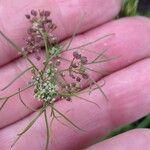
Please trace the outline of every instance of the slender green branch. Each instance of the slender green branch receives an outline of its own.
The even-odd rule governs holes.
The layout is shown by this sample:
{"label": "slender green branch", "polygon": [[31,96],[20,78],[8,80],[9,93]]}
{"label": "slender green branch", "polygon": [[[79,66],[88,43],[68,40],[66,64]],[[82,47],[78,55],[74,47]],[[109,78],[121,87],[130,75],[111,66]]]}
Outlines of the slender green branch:
{"label": "slender green branch", "polygon": [[[112,34],[108,34],[95,40],[88,43],[86,43],[82,45],[68,49],[67,51],[78,49],[79,49],[86,46],[90,45],[100,40],[112,35],[116,35],[113,33]],[[62,52],[62,53],[66,51],[65,50],[63,51]]]}
{"label": "slender green branch", "polygon": [[6,98],[0,107],[0,112],[2,110],[4,106],[7,102],[9,99],[10,98]]}
{"label": "slender green branch", "polygon": [[86,99],[80,96],[75,95],[75,97],[80,98],[80,99],[88,102],[95,105],[99,108],[101,107],[96,103]]}
{"label": "slender green branch", "polygon": [[27,126],[22,132],[18,134],[18,136],[14,142],[11,146],[12,148],[22,136],[22,135],[28,131],[33,125],[36,121],[42,114],[45,110],[47,108],[43,107],[45,108],[41,108],[40,112],[38,114]]}
{"label": "slender green branch", "polygon": [[138,124],[137,128],[146,128],[149,124],[150,126],[150,115],[147,116],[143,119],[145,120],[143,120]]}
{"label": "slender green branch", "polygon": [[34,64],[22,50],[13,42],[1,31],[0,32],[0,33],[12,46],[13,47],[20,53],[25,57],[23,58],[26,58],[31,65],[38,71],[38,69]]}
{"label": "slender green branch", "polygon": [[30,67],[28,68],[22,72],[17,76],[9,83],[3,88],[0,90],[2,91],[6,89],[10,86],[18,79],[20,78],[18,77],[20,77],[26,73],[28,71],[34,67]]}
{"label": "slender green branch", "polygon": [[[83,16],[81,16],[80,20],[74,31],[72,36],[71,37],[71,38],[67,46],[64,51],[61,52],[62,53],[65,51],[68,51],[69,47],[70,47],[72,42],[74,38],[78,32],[82,24],[84,19],[83,20]],[[64,44],[64,46],[65,46],[65,45]],[[63,48],[64,48],[64,47],[63,46]]]}
{"label": "slender green branch", "polygon": [[104,59],[99,61],[91,62],[90,62],[85,65],[94,64],[106,62],[117,59],[118,58],[120,57],[111,57],[113,58]]}
{"label": "slender green branch", "polygon": [[95,58],[95,59],[90,62],[93,63],[97,60],[104,55],[104,54],[109,48],[105,49]]}
{"label": "slender green branch", "polygon": [[10,98],[20,93],[21,92],[22,92],[34,86],[35,85],[30,85],[22,89],[19,90],[21,91],[18,91],[6,97],[4,97],[0,98],[0,100],[4,100],[5,99]]}
{"label": "slender green branch", "polygon": [[51,105],[49,106],[53,109],[59,114],[72,125],[76,128],[80,130],[85,132],[86,131],[82,129],[75,124],[62,113],[53,106]]}
{"label": "slender green branch", "polygon": [[37,112],[39,110],[36,110],[26,105],[21,96],[20,90],[20,88],[18,92],[20,93],[18,93],[19,97],[19,99],[26,108],[31,111]]}
{"label": "slender green branch", "polygon": [[50,132],[49,128],[47,115],[47,111],[45,109],[44,113],[45,119],[46,129],[47,133],[46,131],[47,135],[47,138],[46,143],[45,150],[48,150],[49,142],[50,136]]}
{"label": "slender green branch", "polygon": [[104,92],[101,88],[97,83],[96,81],[91,78],[89,79],[96,85],[99,90],[103,95],[108,102],[109,100]]}

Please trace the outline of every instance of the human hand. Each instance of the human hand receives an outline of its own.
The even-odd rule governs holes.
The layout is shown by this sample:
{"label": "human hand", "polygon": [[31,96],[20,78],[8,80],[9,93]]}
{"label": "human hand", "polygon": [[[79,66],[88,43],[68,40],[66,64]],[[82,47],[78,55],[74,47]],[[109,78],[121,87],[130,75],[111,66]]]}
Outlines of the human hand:
{"label": "human hand", "polygon": [[[58,122],[54,122],[52,130],[52,144],[50,144],[50,149],[59,150],[81,149],[90,144],[98,138],[102,137],[112,130],[118,127],[136,120],[141,117],[149,113],[149,105],[150,101],[148,97],[150,81],[149,76],[150,64],[149,56],[150,20],[143,17],[135,17],[120,19],[113,22],[112,18],[117,15],[121,6],[121,0],[113,0],[109,3],[104,0],[95,0],[91,1],[87,0],[75,1],[76,0],[64,1],[47,1],[37,0],[35,4],[28,0],[24,1],[15,0],[15,1],[6,0],[1,2],[0,10],[1,12],[1,18],[0,20],[1,28],[7,36],[20,46],[23,46],[26,28],[28,25],[23,17],[27,13],[32,9],[44,9],[51,10],[54,22],[57,24],[58,28],[55,33],[59,38],[60,42],[71,36],[77,24],[82,12],[85,13],[83,25],[80,30],[80,32],[86,31],[85,33],[75,37],[72,46],[88,42],[108,33],[115,33],[115,35],[102,42],[100,41],[89,46],[88,49],[92,49],[94,52],[100,50],[106,46],[111,48],[106,52],[110,56],[122,56],[115,60],[102,64],[94,65],[94,70],[101,71],[100,66],[105,71],[112,72],[107,76],[100,76],[99,74],[92,72],[92,77],[100,83],[104,79],[106,83],[103,89],[109,100],[107,102],[97,89],[91,93],[90,99],[102,107],[99,109],[89,103],[80,101],[80,99],[74,98],[72,102],[58,101],[55,106],[64,113],[69,109],[72,110],[67,113],[67,116],[79,126],[88,132],[77,131],[77,133],[73,130],[63,125]],[[12,143],[18,132],[25,127],[29,120],[31,120],[35,114],[26,109],[18,100],[17,95],[11,99],[0,113],[0,149],[5,150],[9,150]],[[17,58],[17,53],[7,45],[1,37],[0,39],[0,66],[0,78],[1,82],[0,89],[2,88],[18,74],[27,68],[28,64],[23,58]],[[100,149],[104,150],[110,149],[143,149],[144,146],[148,146],[149,130],[135,130],[121,135],[91,147],[88,149]],[[12,149],[18,150],[19,149],[33,149],[40,150],[44,149],[45,141],[45,125],[42,116],[36,123],[20,140]],[[30,74],[27,74],[14,84],[6,91],[0,93],[0,96],[9,95],[24,85],[25,82],[30,78]],[[36,108],[40,107],[42,104],[33,99],[29,89],[22,94],[24,101],[30,106]],[[31,59],[38,64],[33,55],[31,55]],[[84,98],[89,98],[89,94],[84,94]],[[67,53],[63,56],[69,58],[69,53]],[[40,55],[44,55],[42,51]],[[132,142],[136,139],[136,143]]]}

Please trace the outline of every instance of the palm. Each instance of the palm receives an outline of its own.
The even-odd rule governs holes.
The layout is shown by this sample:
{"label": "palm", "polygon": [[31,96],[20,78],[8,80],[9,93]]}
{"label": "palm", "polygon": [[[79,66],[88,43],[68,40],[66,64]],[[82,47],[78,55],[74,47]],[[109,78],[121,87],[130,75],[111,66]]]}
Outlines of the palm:
{"label": "palm", "polygon": [[[104,78],[106,83],[103,89],[110,101],[107,102],[97,89],[91,94],[90,99],[101,106],[101,109],[99,109],[89,103],[82,102],[76,98],[71,102],[60,101],[56,103],[57,108],[65,113],[68,109],[72,110],[68,112],[67,116],[81,127],[88,131],[86,132],[74,131],[56,121],[53,126],[53,136],[52,143],[50,146],[51,149],[79,149],[90,144],[98,138],[103,136],[115,128],[135,120],[149,113],[149,98],[148,94],[150,82],[149,75],[150,68],[149,51],[150,48],[148,39],[150,38],[150,20],[143,17],[125,18],[120,20],[112,21],[100,27],[100,25],[114,17],[118,12],[121,5],[121,0],[117,0],[117,2],[111,1],[109,4],[103,0],[95,1],[81,1],[76,5],[74,0],[64,2],[62,1],[56,3],[45,1],[45,2],[38,0],[39,1],[31,7],[41,7],[46,8],[48,2],[52,8],[60,5],[60,10],[55,9],[52,13],[54,15],[54,22],[59,26],[56,35],[62,40],[71,35],[76,25],[79,18],[79,10],[83,10],[86,12],[83,27],[81,27],[80,32],[86,31],[85,33],[75,37],[72,46],[79,45],[90,41],[108,33],[115,33],[115,36],[109,38],[106,42],[98,42],[87,47],[94,51],[102,50],[101,49],[108,45],[111,48],[106,52],[110,56],[121,56],[114,61],[108,62],[101,65],[93,65],[93,68],[98,71],[101,71],[100,66],[106,71],[112,72],[107,76],[101,76],[94,72],[91,73],[93,78],[100,84]],[[22,129],[35,114],[26,109],[18,100],[17,95],[11,99],[0,113],[0,149],[4,150],[8,150],[17,133]],[[23,37],[25,33],[26,23],[20,19],[30,8],[25,8],[19,15],[15,15],[22,7],[26,6],[29,2],[28,0],[22,1],[20,5],[16,5],[21,1],[17,0],[12,4],[17,8],[15,9],[10,6],[12,2],[8,0],[9,1],[2,1],[2,15],[1,22],[2,28],[5,32],[12,40],[20,45],[23,45]],[[0,60],[0,77],[1,81],[0,88],[3,87],[16,76],[16,72],[21,72],[27,68],[28,64],[24,59],[18,57],[15,61],[11,61],[17,57],[17,53],[5,44],[3,39],[1,39],[0,46],[1,51]],[[13,149],[36,149],[40,150],[44,148],[45,140],[45,126],[42,116],[28,133],[24,135],[24,136]],[[146,130],[137,130],[121,135],[111,140],[105,141],[88,149],[116,149],[121,145],[117,145],[122,143],[125,149],[138,149],[140,144],[145,147],[147,143],[142,145],[144,142],[130,145],[130,140],[137,136],[149,138]],[[25,81],[30,80],[30,74],[27,74],[7,90],[0,93],[0,96],[8,95],[24,85]],[[41,104],[34,100],[28,89],[28,91],[22,93],[24,101],[30,106],[37,108],[41,106]],[[8,20],[3,20],[11,15],[7,13],[12,12],[13,17]],[[70,53],[65,53],[62,57],[69,58]],[[31,59],[36,63],[39,63],[34,59],[34,55],[31,55]],[[84,94],[83,96],[88,99],[88,94]],[[89,52],[88,57],[94,57]],[[93,12],[93,7],[95,12],[91,14],[91,9]],[[7,11],[3,9],[7,6]],[[42,57],[44,52],[40,52]],[[108,10],[103,14],[106,9]]]}

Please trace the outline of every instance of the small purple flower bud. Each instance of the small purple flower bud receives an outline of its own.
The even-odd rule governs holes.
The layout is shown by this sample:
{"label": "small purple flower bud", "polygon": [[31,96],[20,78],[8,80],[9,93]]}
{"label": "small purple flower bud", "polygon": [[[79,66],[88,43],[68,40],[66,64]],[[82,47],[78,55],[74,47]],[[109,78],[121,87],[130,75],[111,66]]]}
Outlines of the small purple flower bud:
{"label": "small purple flower bud", "polygon": [[82,64],[86,64],[88,62],[87,57],[83,56],[82,58],[81,56],[81,62]]}
{"label": "small purple flower bud", "polygon": [[75,79],[75,76],[72,74],[68,75],[73,79]]}
{"label": "small purple flower bud", "polygon": [[81,54],[80,54],[76,51],[74,52],[73,53],[73,57],[77,59],[80,59],[81,58]]}
{"label": "small purple flower bud", "polygon": [[45,14],[44,10],[40,12],[40,16],[43,17]]}
{"label": "small purple flower bud", "polygon": [[86,74],[82,74],[83,79],[88,79],[89,77],[89,75],[85,73]]}
{"label": "small purple flower bud", "polygon": [[73,63],[70,65],[74,68],[77,68],[78,66],[78,64],[77,63]]}
{"label": "small purple flower bud", "polygon": [[31,28],[30,27],[27,31],[27,32],[29,35],[33,33],[34,31],[35,33],[35,30]]}
{"label": "small purple flower bud", "polygon": [[37,11],[33,10],[31,10],[31,15],[32,15],[36,17],[37,15]]}
{"label": "small purple flower bud", "polygon": [[38,55],[35,56],[35,57],[37,60],[38,61],[42,58]]}
{"label": "small purple flower bud", "polygon": [[52,20],[51,19],[47,19],[46,18],[45,23],[49,23],[48,26],[48,28],[51,28],[52,26]]}
{"label": "small purple flower bud", "polygon": [[71,101],[71,98],[69,97],[64,98],[68,101]]}
{"label": "small purple flower bud", "polygon": [[26,14],[25,17],[28,19],[32,18],[29,16],[31,15]]}
{"label": "small purple flower bud", "polygon": [[80,76],[79,78],[78,76],[76,79],[77,82],[80,82],[81,80]]}
{"label": "small purple flower bud", "polygon": [[45,11],[45,17],[51,16],[50,15],[50,11]]}

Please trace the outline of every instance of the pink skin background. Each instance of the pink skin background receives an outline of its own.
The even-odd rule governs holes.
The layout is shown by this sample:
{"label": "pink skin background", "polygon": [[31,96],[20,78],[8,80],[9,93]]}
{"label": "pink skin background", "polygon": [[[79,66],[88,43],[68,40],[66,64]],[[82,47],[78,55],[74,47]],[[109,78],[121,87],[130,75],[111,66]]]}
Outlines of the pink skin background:
{"label": "pink skin background", "polygon": [[[68,128],[55,120],[52,129],[52,141],[49,147],[50,150],[78,150],[86,147],[116,128],[139,119],[150,112],[150,97],[149,93],[150,85],[150,80],[149,76],[150,68],[150,46],[149,42],[150,36],[150,19],[143,17],[129,17],[116,20],[112,19],[119,13],[122,4],[122,0],[62,0],[36,0],[36,2],[31,0],[1,0],[0,5],[0,29],[17,44],[21,47],[25,44],[23,37],[26,37],[26,29],[29,25],[23,14],[29,13],[31,9],[42,9],[51,10],[52,14],[52,18],[59,28],[55,31],[55,35],[59,37],[60,42],[65,40],[66,43],[71,36],[78,22],[81,15],[84,15],[83,25],[80,29],[80,34],[76,36],[71,46],[73,47],[93,40],[108,33],[116,33],[113,36],[88,46],[87,48],[97,52],[109,45],[110,49],[106,53],[110,56],[120,56],[116,60],[92,66],[95,70],[101,71],[101,70],[109,72],[109,75],[104,76],[91,72],[91,76],[100,84],[105,80],[106,85],[102,88],[109,99],[107,102],[101,93],[96,89],[90,96],[87,94],[80,95],[100,105],[100,109],[90,103],[74,98],[72,102],[58,101],[56,104],[57,109],[65,113],[68,109],[70,110],[66,115],[79,126],[88,132],[78,131],[72,127]],[[11,99],[0,113],[0,150],[9,150],[12,143],[15,138],[17,133],[21,131],[36,114],[29,111],[20,103],[17,96]],[[136,129],[92,146],[86,149],[93,150],[122,150],[131,149],[142,150],[149,147],[150,134],[148,129]],[[18,74],[27,68],[30,65],[22,58],[18,58],[16,51],[10,47],[8,43],[4,39],[0,37],[0,89],[2,88]],[[43,150],[45,145],[46,131],[43,115],[28,132],[19,141],[11,150],[23,150],[30,149]],[[23,86],[30,77],[30,72],[21,78],[7,90],[0,92],[0,97],[6,95],[10,94]],[[32,94],[32,89],[22,93],[23,100],[30,106],[38,109],[42,104],[33,99]],[[36,61],[33,54],[29,57],[40,67],[41,63]],[[64,58],[71,59],[71,53],[63,53]],[[91,59],[95,56],[89,52],[85,54]],[[66,62],[64,62],[62,67],[67,66]],[[45,53],[41,52],[42,59]]]}

